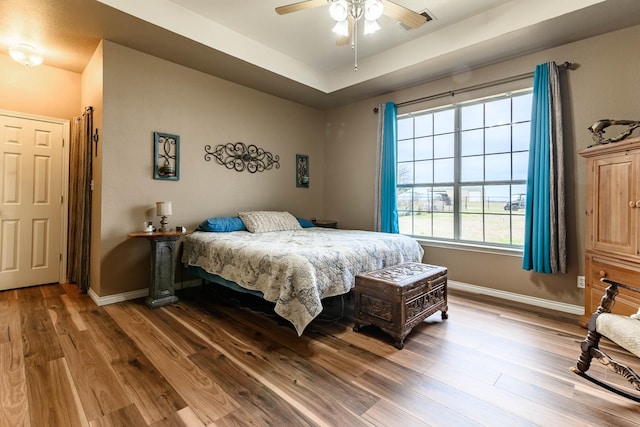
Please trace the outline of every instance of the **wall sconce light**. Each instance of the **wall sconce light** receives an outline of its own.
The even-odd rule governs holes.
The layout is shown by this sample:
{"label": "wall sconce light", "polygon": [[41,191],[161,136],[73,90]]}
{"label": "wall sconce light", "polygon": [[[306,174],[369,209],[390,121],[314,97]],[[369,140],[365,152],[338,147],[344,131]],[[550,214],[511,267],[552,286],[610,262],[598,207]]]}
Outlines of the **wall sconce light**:
{"label": "wall sconce light", "polygon": [[24,43],[20,43],[19,45],[13,46],[9,49],[9,53],[12,58],[17,62],[23,65],[28,66],[36,66],[41,65],[44,59],[43,55],[39,52],[32,46]]}
{"label": "wall sconce light", "polygon": [[161,232],[168,232],[169,230],[167,219],[167,217],[172,215],[172,205],[170,201],[166,201],[162,202],[156,202],[156,214],[161,217],[161,223],[160,221],[161,226],[159,230]]}

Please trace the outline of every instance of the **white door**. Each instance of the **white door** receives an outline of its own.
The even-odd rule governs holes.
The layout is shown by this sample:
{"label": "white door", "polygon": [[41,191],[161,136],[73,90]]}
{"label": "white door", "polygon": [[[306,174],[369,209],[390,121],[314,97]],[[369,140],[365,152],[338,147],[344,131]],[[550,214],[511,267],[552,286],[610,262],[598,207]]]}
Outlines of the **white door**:
{"label": "white door", "polygon": [[16,288],[34,285],[59,282],[62,262],[61,242],[62,228],[63,124],[39,119],[0,114],[0,290]]}

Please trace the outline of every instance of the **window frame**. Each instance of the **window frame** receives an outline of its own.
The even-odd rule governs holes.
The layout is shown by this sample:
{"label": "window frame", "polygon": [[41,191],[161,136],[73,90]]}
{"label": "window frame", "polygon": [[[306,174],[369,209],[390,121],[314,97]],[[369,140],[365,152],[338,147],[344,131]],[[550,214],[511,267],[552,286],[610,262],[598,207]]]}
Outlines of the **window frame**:
{"label": "window frame", "polygon": [[[397,121],[410,117],[414,118],[411,138],[400,139],[396,137],[396,165],[398,169],[396,187],[397,201],[399,188],[408,188],[411,192],[411,209],[409,214],[411,218],[411,234],[406,234],[428,245],[517,256],[522,255],[523,243],[512,243],[516,241],[523,241],[523,237],[514,239],[514,211],[510,208],[508,214],[489,213],[485,208],[487,201],[486,191],[487,186],[509,186],[509,204],[514,194],[526,194],[526,171],[524,178],[514,179],[513,153],[527,153],[527,164],[529,153],[528,143],[526,150],[514,149],[514,125],[529,123],[530,131],[530,117],[526,120],[514,121],[514,113],[513,98],[532,94],[532,87],[521,89],[447,105],[436,106],[431,108],[405,112],[397,116]],[[506,98],[510,99],[510,118],[509,151],[500,151],[501,154],[509,154],[512,165],[510,169],[510,179],[488,180],[484,170],[482,180],[470,181],[462,181],[462,108],[487,103]],[[415,118],[422,115],[433,114],[453,109],[454,120],[453,139],[453,159],[454,169],[452,182],[437,182],[433,176],[433,166],[431,171],[433,179],[427,183],[416,183],[415,162],[421,160],[416,158],[415,145],[417,139],[424,137],[420,135],[416,136]],[[418,188],[430,189],[432,195],[441,188],[452,189],[453,199],[451,205],[453,220],[453,238],[434,237],[435,231],[432,224],[431,236],[416,234],[415,223],[416,210],[413,189]],[[482,217],[482,240],[462,239],[462,214],[472,214],[461,210],[462,188],[477,186],[482,187],[482,211],[476,214]],[[487,216],[509,217],[509,243],[503,243],[486,241]],[[400,141],[413,141],[412,161],[400,160],[399,153]],[[400,167],[401,163],[413,163],[412,179],[410,183],[400,183]],[[483,109],[482,127],[471,129],[481,129],[485,134],[488,129],[495,128],[499,125],[487,126],[486,121],[487,112]],[[481,156],[485,168],[487,155],[494,154],[486,152],[486,139],[483,135],[483,150]],[[524,209],[521,214],[517,214],[524,230]],[[430,134],[425,137],[434,138],[438,135],[432,126]],[[430,159],[433,163],[437,159],[433,152]],[[426,204],[430,206],[433,214],[433,200]],[[514,192],[515,187],[520,187],[518,192]],[[399,215],[407,210],[399,210]],[[436,150],[432,142],[432,151]],[[430,220],[433,225],[433,215]]]}

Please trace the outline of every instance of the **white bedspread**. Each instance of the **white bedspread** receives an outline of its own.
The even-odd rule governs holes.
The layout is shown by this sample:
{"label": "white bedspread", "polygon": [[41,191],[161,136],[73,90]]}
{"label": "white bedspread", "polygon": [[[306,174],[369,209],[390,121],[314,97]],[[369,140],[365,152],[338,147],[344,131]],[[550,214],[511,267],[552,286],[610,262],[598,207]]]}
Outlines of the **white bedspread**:
{"label": "white bedspread", "polygon": [[184,238],[183,264],[197,266],[212,274],[218,275],[247,289],[262,291],[265,299],[275,303],[275,312],[293,324],[298,334],[302,334],[305,328],[322,310],[321,299],[346,293],[353,288],[356,274],[406,262],[422,262],[423,249],[415,239],[403,235],[352,230],[339,230],[315,227],[298,230],[258,233],[243,231],[224,233],[196,232]]}

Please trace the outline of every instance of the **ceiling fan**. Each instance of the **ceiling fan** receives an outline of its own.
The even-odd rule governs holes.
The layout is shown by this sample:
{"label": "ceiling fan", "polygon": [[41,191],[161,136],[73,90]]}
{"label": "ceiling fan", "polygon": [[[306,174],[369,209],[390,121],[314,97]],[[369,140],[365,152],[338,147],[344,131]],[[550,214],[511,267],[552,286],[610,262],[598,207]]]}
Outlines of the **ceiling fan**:
{"label": "ceiling fan", "polygon": [[[379,0],[384,8],[383,13],[410,28],[415,29],[419,27],[427,21],[427,17],[402,6],[389,0]],[[282,15],[306,9],[322,6],[339,2],[336,0],[308,0],[278,7],[275,9],[278,14]],[[363,7],[366,0],[345,0],[349,6]]]}
{"label": "ceiling fan", "polygon": [[428,21],[427,16],[413,11],[389,0],[308,0],[282,6],[275,9],[278,14],[282,15],[329,4],[331,16],[337,21],[333,31],[339,34],[336,45],[347,45],[350,41],[354,45],[356,41],[354,29],[361,18],[365,17],[365,34],[373,32],[380,28],[376,21],[382,14],[386,15],[412,29],[416,29]]}

